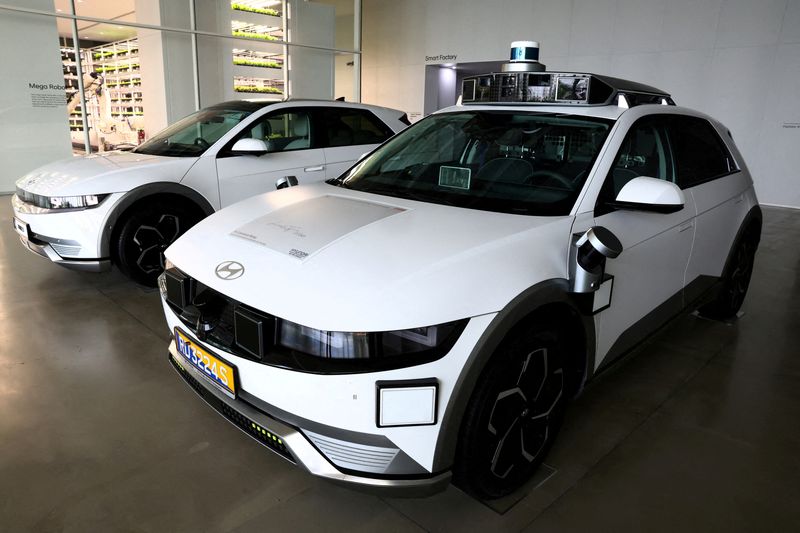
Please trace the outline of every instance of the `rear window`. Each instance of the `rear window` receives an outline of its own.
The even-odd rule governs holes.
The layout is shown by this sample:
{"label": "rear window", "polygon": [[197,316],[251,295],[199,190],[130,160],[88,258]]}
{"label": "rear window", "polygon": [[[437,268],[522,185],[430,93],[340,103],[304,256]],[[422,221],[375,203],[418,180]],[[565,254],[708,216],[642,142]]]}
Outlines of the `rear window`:
{"label": "rear window", "polygon": [[684,189],[709,181],[737,170],[732,158],[723,142],[716,131],[708,121],[701,118],[686,116],[672,116],[669,122],[670,138],[677,168],[677,184]]}

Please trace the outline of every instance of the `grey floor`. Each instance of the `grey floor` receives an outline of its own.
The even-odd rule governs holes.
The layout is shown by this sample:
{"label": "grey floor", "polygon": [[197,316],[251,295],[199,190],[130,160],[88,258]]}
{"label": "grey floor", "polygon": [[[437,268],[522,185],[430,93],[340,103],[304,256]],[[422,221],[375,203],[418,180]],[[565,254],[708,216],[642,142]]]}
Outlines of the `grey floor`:
{"label": "grey floor", "polygon": [[240,433],[208,408],[175,375],[166,361],[167,336],[156,293],[143,291],[114,272],[97,276],[66,271],[23,250],[11,230],[9,197],[0,197],[0,530],[5,531],[491,531],[800,531],[800,374],[800,211],[766,209],[764,232],[744,316],[730,325],[687,315],[592,384],[570,408],[565,426],[546,463],[556,471],[503,515],[452,487],[445,492],[425,500],[380,498],[339,488],[301,472]]}

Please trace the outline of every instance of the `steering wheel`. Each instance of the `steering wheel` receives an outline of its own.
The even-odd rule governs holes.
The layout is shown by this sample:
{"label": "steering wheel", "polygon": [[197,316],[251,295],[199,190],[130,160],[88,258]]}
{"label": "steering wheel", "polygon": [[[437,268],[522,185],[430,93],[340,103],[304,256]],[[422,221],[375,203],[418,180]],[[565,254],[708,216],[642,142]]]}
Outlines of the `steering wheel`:
{"label": "steering wheel", "polygon": [[537,177],[541,177],[554,180],[558,182],[562,185],[569,189],[572,189],[573,185],[572,181],[565,176],[557,172],[549,170],[544,169],[533,172],[530,176],[531,180],[535,181]]}
{"label": "steering wheel", "polygon": [[210,147],[210,145],[206,140],[201,137],[198,137],[194,139],[193,144],[202,148],[206,149]]}

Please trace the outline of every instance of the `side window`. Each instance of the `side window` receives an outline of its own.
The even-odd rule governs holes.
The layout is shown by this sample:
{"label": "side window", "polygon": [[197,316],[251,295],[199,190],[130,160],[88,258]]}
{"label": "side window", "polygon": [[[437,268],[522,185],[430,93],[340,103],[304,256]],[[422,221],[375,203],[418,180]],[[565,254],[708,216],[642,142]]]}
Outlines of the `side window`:
{"label": "side window", "polygon": [[334,108],[329,108],[324,110],[324,126],[327,136],[327,146],[334,147],[368,144],[376,144],[381,143],[393,135],[393,131],[369,111],[360,109]]}
{"label": "side window", "polygon": [[612,201],[616,198],[623,186],[636,177],[643,176],[675,182],[674,164],[666,131],[666,124],[661,116],[643,118],[636,122],[627,133],[601,191],[600,199],[604,201]]}
{"label": "side window", "polygon": [[263,140],[267,145],[269,152],[275,152],[297,150],[312,148],[312,123],[308,112],[293,110],[273,113],[269,114],[258,121],[242,133],[239,138],[251,138]]}
{"label": "side window", "polygon": [[677,169],[677,184],[683,189],[691,187],[730,173],[736,170],[735,164],[723,142],[711,124],[702,118],[683,116],[673,116],[670,127],[670,138],[675,156]]}

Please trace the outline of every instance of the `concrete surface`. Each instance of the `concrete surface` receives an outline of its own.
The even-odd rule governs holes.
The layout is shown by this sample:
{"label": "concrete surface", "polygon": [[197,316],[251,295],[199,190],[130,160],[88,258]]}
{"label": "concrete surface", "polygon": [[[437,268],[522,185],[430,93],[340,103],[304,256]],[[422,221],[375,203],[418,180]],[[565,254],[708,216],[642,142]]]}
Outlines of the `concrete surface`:
{"label": "concrete surface", "polygon": [[555,471],[502,515],[453,487],[429,499],[387,499],[351,491],[308,476],[242,434],[200,401],[169,367],[166,357],[167,335],[156,292],[141,289],[114,272],[98,275],[69,272],[23,250],[11,228],[9,196],[0,200],[0,531],[253,531],[781,531],[800,530],[800,350],[794,335],[800,332],[800,211],[765,208],[765,228],[743,317],[731,324],[709,321],[686,315],[596,381],[570,406],[562,433],[546,461]]}

